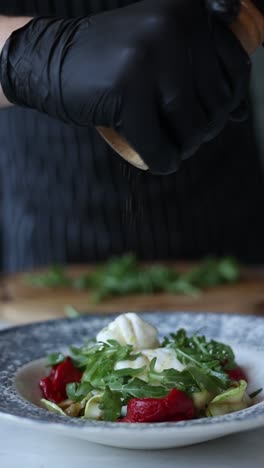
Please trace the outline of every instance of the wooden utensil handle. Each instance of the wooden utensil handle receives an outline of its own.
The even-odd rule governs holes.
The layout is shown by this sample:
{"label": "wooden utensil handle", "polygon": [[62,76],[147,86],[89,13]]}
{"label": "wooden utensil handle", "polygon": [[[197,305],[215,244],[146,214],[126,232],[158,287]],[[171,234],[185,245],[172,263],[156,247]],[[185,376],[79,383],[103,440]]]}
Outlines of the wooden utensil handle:
{"label": "wooden utensil handle", "polygon": [[136,167],[142,170],[148,170],[148,166],[144,162],[138,153],[130,146],[126,140],[117,133],[114,129],[103,127],[97,127],[97,130],[100,134],[111,147],[122,157],[131,164]]}
{"label": "wooden utensil handle", "polygon": [[249,55],[253,54],[264,42],[264,16],[253,3],[251,0],[241,0],[241,8],[240,13],[238,17],[231,26],[231,30],[236,36],[239,40],[246,51]]}

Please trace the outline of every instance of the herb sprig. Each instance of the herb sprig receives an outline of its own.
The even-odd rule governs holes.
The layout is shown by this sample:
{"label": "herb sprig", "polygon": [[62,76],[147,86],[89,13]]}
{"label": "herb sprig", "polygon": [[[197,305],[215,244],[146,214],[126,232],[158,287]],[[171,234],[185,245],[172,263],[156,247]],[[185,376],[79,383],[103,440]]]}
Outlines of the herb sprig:
{"label": "herb sprig", "polygon": [[27,282],[33,286],[55,288],[66,286],[81,290],[90,290],[92,293],[92,302],[99,303],[110,296],[119,296],[135,294],[152,294],[161,292],[173,294],[180,294],[192,296],[196,296],[200,294],[202,290],[224,284],[236,282],[240,279],[240,268],[236,260],[231,257],[225,257],[221,259],[211,258],[206,258],[200,265],[185,272],[178,271],[173,268],[162,265],[155,265],[148,267],[141,267],[134,255],[124,255],[124,256],[112,259],[101,266],[97,267],[93,273],[84,274],[76,278],[72,278],[67,275],[66,270],[58,266],[51,267],[46,273],[40,274],[32,274],[27,277]]}
{"label": "herb sprig", "polygon": [[226,370],[234,369],[236,367],[235,356],[232,349],[229,345],[213,340],[207,340],[206,336],[195,334],[189,338],[184,329],[180,329],[177,333],[173,333],[166,337],[164,339],[161,346],[174,349],[180,362],[185,365],[192,364],[196,366],[208,368],[217,372],[221,371],[223,368]]}

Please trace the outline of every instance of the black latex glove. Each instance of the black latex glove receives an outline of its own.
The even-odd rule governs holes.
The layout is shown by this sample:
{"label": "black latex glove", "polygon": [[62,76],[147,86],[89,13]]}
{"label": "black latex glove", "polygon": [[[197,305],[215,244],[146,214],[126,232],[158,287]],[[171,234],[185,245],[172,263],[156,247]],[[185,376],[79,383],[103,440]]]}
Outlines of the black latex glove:
{"label": "black latex glove", "polygon": [[[223,20],[229,23],[235,19],[239,12],[241,4],[241,0],[205,0],[209,11],[213,13]],[[259,10],[264,14],[264,0],[251,0]]]}
{"label": "black latex glove", "polygon": [[231,23],[238,15],[240,10],[241,2],[241,0],[205,0],[205,2],[209,11],[219,17],[219,18],[227,23]]}
{"label": "black latex glove", "polygon": [[182,160],[192,155],[202,143],[216,136],[225,125],[231,114],[243,100],[248,88],[250,61],[240,44],[227,27],[209,17],[203,0],[145,0],[129,6],[94,16],[70,20],[42,18],[36,19],[23,28],[13,33],[3,49],[0,64],[0,78],[3,90],[9,100],[19,105],[35,108],[71,124],[113,127],[123,136],[140,155],[153,173],[166,174],[177,170]]}

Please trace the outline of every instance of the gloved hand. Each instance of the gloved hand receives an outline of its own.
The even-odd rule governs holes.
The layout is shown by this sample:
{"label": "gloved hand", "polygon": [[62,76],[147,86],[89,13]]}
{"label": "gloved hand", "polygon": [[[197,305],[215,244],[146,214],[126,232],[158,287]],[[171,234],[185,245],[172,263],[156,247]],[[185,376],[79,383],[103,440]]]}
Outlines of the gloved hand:
{"label": "gloved hand", "polygon": [[210,14],[227,23],[232,31],[249,54],[254,53],[258,47],[264,43],[264,0],[206,0],[207,8]]}
{"label": "gloved hand", "polygon": [[94,16],[70,20],[61,19],[37,18],[21,29],[14,32],[3,49],[0,62],[0,79],[5,96],[13,103],[37,109],[71,124],[111,127],[124,137],[139,154],[153,173],[164,174],[176,171],[182,160],[194,154],[201,144],[216,136],[226,124],[231,114],[239,107],[247,92],[250,70],[250,60],[238,41],[225,25],[218,21],[210,20],[203,0],[144,0],[129,6]]}
{"label": "gloved hand", "polygon": [[208,11],[214,14],[220,18],[222,20],[230,24],[233,20],[235,20],[239,13],[241,5],[241,0],[205,0],[206,6],[207,4]]}
{"label": "gloved hand", "polygon": [[[241,0],[205,0],[209,11],[213,13],[223,20],[230,24],[238,15],[241,7]],[[252,3],[264,14],[264,0],[252,0]]]}

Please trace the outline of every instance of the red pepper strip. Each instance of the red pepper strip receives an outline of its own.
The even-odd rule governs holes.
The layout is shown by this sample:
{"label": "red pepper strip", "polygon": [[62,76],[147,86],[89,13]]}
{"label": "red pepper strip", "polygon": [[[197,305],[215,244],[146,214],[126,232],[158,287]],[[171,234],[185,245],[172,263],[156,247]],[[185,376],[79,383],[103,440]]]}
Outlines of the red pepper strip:
{"label": "red pepper strip", "polygon": [[58,392],[64,394],[66,399],[66,384],[74,382],[79,383],[81,380],[82,376],[82,372],[81,372],[73,366],[72,362],[70,357],[67,357],[66,360],[57,367],[53,378],[53,387],[55,392]]}
{"label": "red pepper strip", "polygon": [[57,367],[59,366],[57,365],[56,365],[52,367],[49,374],[49,378],[53,381]]}
{"label": "red pepper strip", "polygon": [[64,362],[52,368],[48,377],[40,380],[39,384],[43,394],[44,398],[55,403],[59,403],[67,398],[66,391],[66,385],[73,382],[80,383],[82,376],[82,372],[81,372],[73,366],[70,356],[69,358],[68,356]]}
{"label": "red pepper strip", "polygon": [[42,392],[43,397],[48,400],[52,402],[57,404],[63,401],[63,399],[64,399],[60,393],[54,391],[52,381],[49,376],[48,377],[41,379],[39,383],[40,388]]}
{"label": "red pepper strip", "polygon": [[127,406],[127,416],[119,421],[123,422],[138,423],[159,422],[178,421],[191,419],[195,417],[195,409],[192,400],[184,393],[176,389],[172,389],[167,397],[158,399],[152,398],[141,398],[143,399],[135,398],[130,400]]}
{"label": "red pepper strip", "polygon": [[247,382],[248,382],[248,378],[245,372],[241,367],[238,366],[234,369],[230,370],[226,370],[226,372],[229,376],[231,380],[236,381],[244,380]]}

